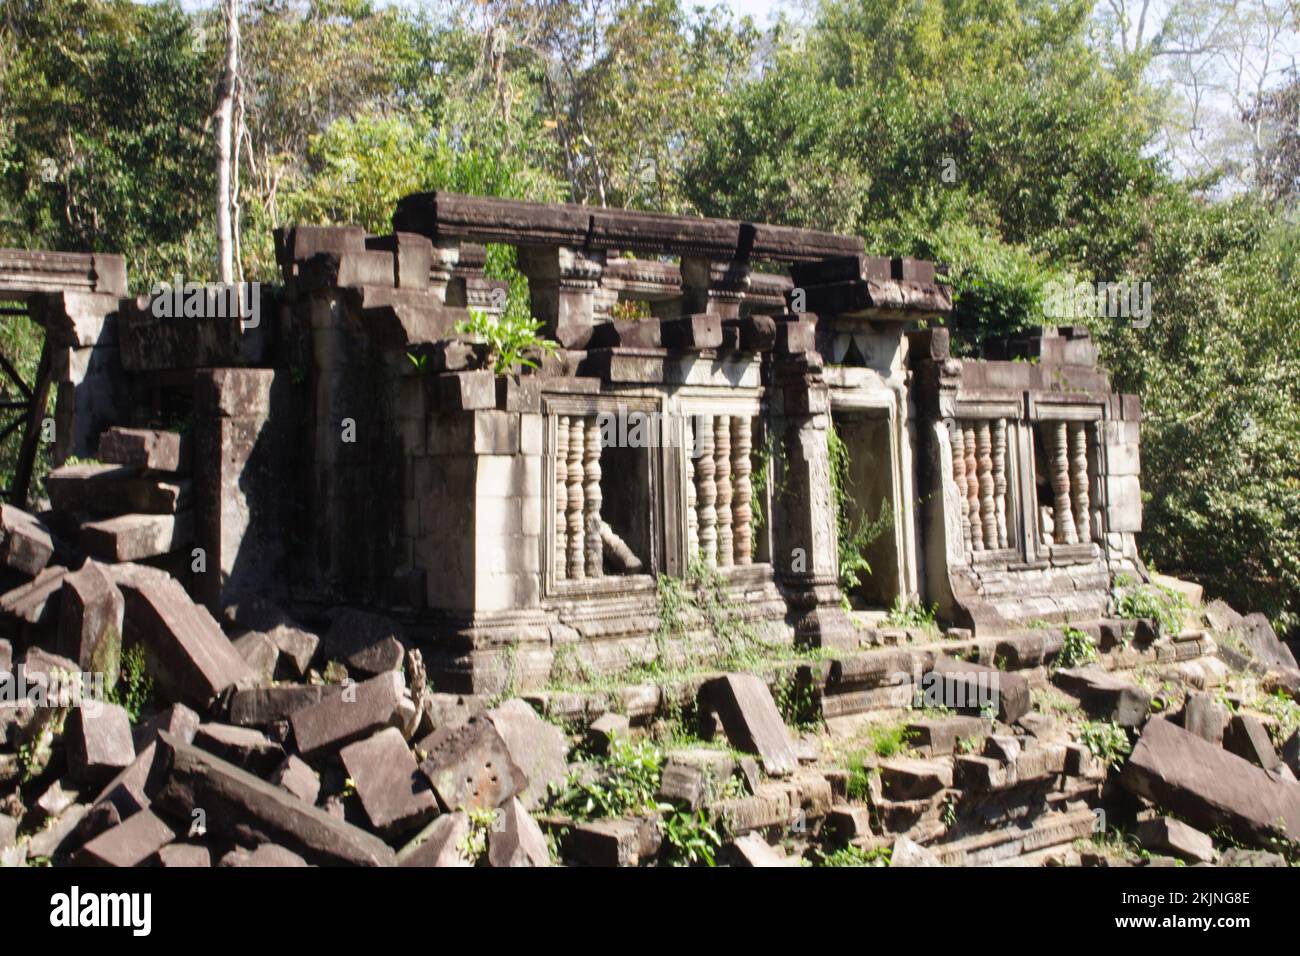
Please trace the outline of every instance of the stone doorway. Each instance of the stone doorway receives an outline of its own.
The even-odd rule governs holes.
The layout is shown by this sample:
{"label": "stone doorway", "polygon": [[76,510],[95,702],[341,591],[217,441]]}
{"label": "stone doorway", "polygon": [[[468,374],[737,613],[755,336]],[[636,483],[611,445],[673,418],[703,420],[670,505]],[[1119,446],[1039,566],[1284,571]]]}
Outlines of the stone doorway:
{"label": "stone doorway", "polygon": [[832,416],[835,433],[832,444],[838,439],[840,450],[832,449],[832,468],[837,469],[846,513],[838,520],[842,533],[847,527],[850,545],[841,547],[841,581],[845,581],[847,569],[858,583],[846,586],[846,596],[855,610],[878,610],[891,608],[902,594],[899,552],[899,504],[895,494],[897,466],[894,457],[890,417],[864,409],[836,409]]}

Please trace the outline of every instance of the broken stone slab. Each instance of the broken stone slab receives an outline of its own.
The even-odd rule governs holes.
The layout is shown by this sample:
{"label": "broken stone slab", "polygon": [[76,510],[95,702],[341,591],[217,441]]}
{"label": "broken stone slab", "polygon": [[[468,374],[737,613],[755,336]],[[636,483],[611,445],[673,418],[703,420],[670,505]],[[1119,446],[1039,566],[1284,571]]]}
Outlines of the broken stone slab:
{"label": "broken stone slab", "polygon": [[74,804],[54,821],[28,839],[26,846],[26,860],[30,863],[45,860],[61,859],[78,844],[74,835],[89,809],[85,804]]}
{"label": "broken stone slab", "polygon": [[488,864],[493,867],[550,867],[550,853],[546,838],[539,826],[517,798],[513,798],[497,811],[498,816],[488,836]]}
{"label": "broken stone slab", "polygon": [[130,765],[136,758],[129,718],[125,709],[117,705],[100,701],[95,701],[73,709],[67,720],[65,730],[65,747],[69,768],[74,779],[90,785],[102,784]]}
{"label": "broken stone slab", "polygon": [[260,868],[308,867],[310,865],[302,857],[284,847],[264,842],[251,851],[241,847],[228,852],[220,861],[219,866],[245,868],[249,867]]}
{"label": "broken stone slab", "polygon": [[259,731],[253,729],[217,723],[205,723],[200,725],[192,741],[194,745],[258,776],[264,776],[280,765],[285,756],[282,746]]}
{"label": "broken stone slab", "polygon": [[186,743],[192,743],[201,721],[199,715],[192,709],[182,704],[173,704],[137,725],[133,732],[134,744],[137,752],[141,752],[147,747],[155,743],[161,733],[165,732],[181,739]]}
{"label": "broken stone slab", "polygon": [[890,867],[939,867],[943,865],[935,854],[931,851],[904,835],[899,835],[896,840],[891,852]]}
{"label": "broken stone slab", "polygon": [[1243,839],[1266,840],[1278,834],[1292,840],[1300,839],[1300,785],[1276,779],[1266,771],[1236,755],[1211,744],[1164,719],[1152,719],[1147,724],[1119,779],[1122,786],[1205,831],[1223,826]]}
{"label": "broken stone slab", "polygon": [[1235,629],[1241,640],[1254,660],[1266,667],[1294,671],[1298,669],[1297,661],[1288,647],[1278,639],[1267,616],[1257,612],[1245,616]]}
{"label": "broken stone slab", "polygon": [[341,689],[336,685],[300,684],[283,684],[269,687],[259,687],[238,691],[231,697],[229,715],[230,723],[243,727],[264,726],[289,718],[296,712],[319,703],[326,695],[340,695]]}
{"label": "broken stone slab", "polygon": [[1290,865],[1282,854],[1236,847],[1232,847],[1221,854],[1218,865],[1222,867],[1286,867]]}
{"label": "broken stone slab", "polygon": [[26,624],[55,628],[61,602],[61,590],[63,578],[68,574],[68,569],[61,566],[48,566],[38,572],[33,580],[0,595],[0,614]]}
{"label": "broken stone slab", "polygon": [[1296,730],[1283,745],[1281,756],[1284,762],[1296,776],[1300,778],[1300,730]]}
{"label": "broken stone slab", "polygon": [[158,853],[159,863],[162,867],[191,868],[206,868],[211,867],[211,852],[205,847],[193,844],[173,843],[160,849]]}
{"label": "broken stone slab", "polygon": [[169,480],[155,475],[142,475],[136,467],[111,464],[91,463],[61,466],[47,475],[46,484],[54,510],[86,514],[98,518],[131,513],[150,514],[173,514],[190,505],[191,483],[186,479]]}
{"label": "broken stone slab", "polygon": [[1002,722],[1012,724],[1029,712],[1031,705],[1029,684],[1025,675],[1000,671],[995,668],[947,657],[939,657],[929,671],[922,675],[920,690],[926,705],[946,707],[951,710],[983,712],[994,710]]}
{"label": "broken stone slab", "polygon": [[34,516],[14,506],[6,504],[0,506],[0,564],[26,575],[35,576],[46,566],[54,550],[52,537],[48,529]]}
{"label": "broken stone slab", "polygon": [[700,767],[679,761],[675,761],[670,758],[663,768],[657,796],[661,801],[683,805],[692,810],[697,810],[705,796],[705,773]]}
{"label": "broken stone slab", "polygon": [[310,765],[295,755],[289,755],[271,776],[270,781],[286,790],[305,802],[314,805],[318,801],[321,785],[319,775]]}
{"label": "broken stone slab", "polygon": [[276,646],[280,653],[279,664],[276,677],[282,679],[298,679],[306,676],[320,644],[320,639],[314,634],[291,624],[283,623],[268,630],[264,633]]}
{"label": "broken stone slab", "polygon": [[396,863],[393,852],[381,839],[307,804],[286,791],[201,750],[164,734],[157,745],[168,771],[167,779],[154,798],[154,808],[173,819],[189,822],[193,808],[203,808],[208,830],[231,842],[277,843],[317,865],[348,865],[387,866]]}
{"label": "broken stone slab", "polygon": [[175,838],[176,834],[164,820],[148,810],[142,810],[123,822],[99,835],[85,845],[76,857],[77,865],[85,866],[135,867],[143,863],[155,855]]}
{"label": "broken stone slab", "polygon": [[914,800],[930,796],[953,786],[953,768],[951,762],[944,760],[928,760],[896,759],[883,762],[879,768],[885,795],[891,800]]}
{"label": "broken stone slab", "polygon": [[149,670],[166,699],[205,711],[216,698],[228,689],[250,686],[256,678],[206,608],[194,603],[179,582],[162,572],[136,565],[121,565],[111,571],[125,599],[125,631],[128,641],[136,641],[144,647]]}
{"label": "broken stone slab", "polygon": [[87,522],[80,527],[79,542],[84,551],[94,557],[110,563],[129,562],[164,556],[192,544],[194,533],[193,515],[190,510],[174,514],[127,514],[105,519]]}
{"label": "broken stone slab", "polygon": [[907,730],[911,735],[910,742],[918,748],[926,747],[931,756],[944,756],[954,754],[960,741],[984,737],[990,732],[990,722],[986,719],[973,716],[958,716],[950,718],[929,718],[913,721],[907,725]]}
{"label": "broken stone slab", "polygon": [[110,690],[116,686],[120,665],[124,604],[123,595],[103,566],[88,559],[80,569],[63,577],[58,638],[60,653],[77,662],[83,671],[103,674],[105,688]]}
{"label": "broken stone slab", "polygon": [[1213,861],[1214,851],[1211,837],[1176,819],[1168,816],[1139,822],[1137,833],[1140,843],[1147,849],[1172,855],[1191,862],[1208,863]]}
{"label": "broken stone slab", "polygon": [[788,861],[756,833],[749,833],[735,839],[730,846],[735,865],[746,867],[780,867],[789,865]]}
{"label": "broken stone slab", "polygon": [[280,654],[278,646],[266,635],[260,632],[250,632],[234,639],[231,643],[255,676],[258,687],[269,687],[274,681]]}
{"label": "broken stone slab", "polygon": [[630,734],[630,719],[625,715],[608,712],[603,714],[590,724],[588,729],[587,740],[588,747],[597,754],[607,754],[612,741],[618,739],[627,740]]}
{"label": "broken stone slab", "polygon": [[565,840],[565,849],[574,859],[589,866],[612,867],[635,867],[657,854],[662,843],[662,836],[656,821],[651,818],[601,820],[573,824]]}
{"label": "broken stone slab", "polygon": [[1123,727],[1132,728],[1141,727],[1150,707],[1151,694],[1134,683],[1116,677],[1096,667],[1057,670],[1053,676],[1053,682],[1068,692],[1079,698],[1082,706],[1092,716],[1101,720],[1112,721]]}
{"label": "broken stone slab", "polygon": [[467,857],[465,850],[471,830],[471,821],[466,813],[457,811],[444,814],[438,817],[399,852],[397,856],[398,865],[405,867],[472,867],[476,863]]}
{"label": "broken stone slab", "polygon": [[401,668],[405,656],[402,629],[388,617],[354,609],[345,609],[337,614],[329,630],[321,641],[319,649],[322,659],[338,661],[346,665],[350,673],[355,672],[370,676]]}
{"label": "broken stone slab", "polygon": [[348,682],[339,693],[323,696],[319,703],[294,711],[289,718],[299,750],[305,757],[329,749],[336,749],[373,734],[393,723],[403,696],[404,686],[400,672],[390,671],[360,683]]}
{"label": "broken stone slab", "polygon": [[70,778],[55,780],[34,802],[33,809],[39,812],[44,819],[52,819],[57,817],[81,799],[81,791]]}
{"label": "broken stone slab", "polygon": [[348,745],[340,750],[340,757],[349,777],[353,781],[364,812],[373,829],[388,836],[397,836],[424,825],[438,812],[433,795],[400,731],[390,727],[365,740]]}
{"label": "broken stone slab", "polygon": [[872,835],[869,807],[845,804],[833,806],[827,817],[827,829],[840,841],[846,843]]}
{"label": "broken stone slab", "polygon": [[798,768],[798,759],[788,733],[766,684],[757,676],[749,674],[729,674],[709,681],[701,686],[698,697],[701,712],[715,712],[730,743],[740,750],[756,754],[761,761],[765,772],[773,776],[786,776]]}
{"label": "broken stone slab", "polygon": [[533,810],[543,802],[551,784],[562,782],[567,774],[567,745],[565,735],[561,729],[545,721],[524,700],[512,699],[488,711],[486,716],[503,740],[512,761],[523,773],[525,780],[524,789],[519,795],[526,809]]}
{"label": "broken stone slab", "polygon": [[119,427],[113,426],[100,436],[98,455],[99,460],[106,463],[168,473],[188,472],[190,466],[190,444],[188,435],[179,432]]}
{"label": "broken stone slab", "polygon": [[1223,748],[1268,771],[1276,770],[1282,762],[1272,744],[1268,732],[1258,719],[1248,714],[1237,714],[1232,716],[1223,737]]}
{"label": "broken stone slab", "polygon": [[462,725],[438,730],[419,743],[419,749],[428,755],[419,767],[430,782],[442,807],[447,811],[483,809],[494,809],[515,795],[525,792],[528,782],[526,775],[513,761],[510,748],[487,715],[472,717]]}
{"label": "broken stone slab", "polygon": [[1182,713],[1182,725],[1187,731],[1217,746],[1222,744],[1229,716],[1227,711],[1212,694],[1192,690],[1187,695]]}
{"label": "broken stone slab", "polygon": [[15,847],[17,843],[18,820],[12,816],[5,814],[0,814],[0,850],[6,850]]}

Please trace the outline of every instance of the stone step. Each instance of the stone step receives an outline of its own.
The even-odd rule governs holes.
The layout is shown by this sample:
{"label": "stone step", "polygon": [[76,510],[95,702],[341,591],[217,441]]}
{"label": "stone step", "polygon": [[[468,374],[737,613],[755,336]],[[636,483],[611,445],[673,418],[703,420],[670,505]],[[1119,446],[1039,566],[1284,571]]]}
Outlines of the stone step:
{"label": "stone step", "polygon": [[189,436],[180,432],[146,429],[115,427],[109,429],[100,436],[99,459],[105,463],[131,466],[156,471],[174,473],[189,471],[191,454]]}
{"label": "stone step", "polygon": [[174,515],[128,514],[83,524],[80,531],[80,545],[89,555],[99,560],[114,563],[135,561],[167,555],[186,547],[193,541],[193,517],[191,512],[185,511]]}
{"label": "stone step", "polygon": [[139,468],[112,464],[93,463],[63,466],[51,472],[47,478],[47,488],[53,508],[64,511],[86,513],[98,518],[134,513],[149,514],[172,514],[189,505],[192,485],[188,479],[171,481],[154,476],[142,475]]}
{"label": "stone step", "polygon": [[945,844],[932,845],[928,848],[946,866],[972,866],[1001,864],[1013,858],[1070,842],[1093,833],[1095,817],[1091,809],[1081,809],[1067,812],[1044,814],[1026,828],[1012,827],[976,834]]}

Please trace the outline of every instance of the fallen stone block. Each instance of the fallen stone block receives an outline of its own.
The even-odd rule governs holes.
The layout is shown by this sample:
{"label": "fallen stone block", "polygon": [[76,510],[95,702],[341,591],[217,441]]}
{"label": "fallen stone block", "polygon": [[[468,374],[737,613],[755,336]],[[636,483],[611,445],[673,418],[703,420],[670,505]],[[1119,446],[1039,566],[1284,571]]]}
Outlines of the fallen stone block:
{"label": "fallen stone block", "polygon": [[670,759],[663,769],[657,796],[663,802],[683,805],[691,810],[697,810],[705,796],[705,775],[702,769],[697,766]]}
{"label": "fallen stone block", "polygon": [[367,739],[341,748],[340,757],[349,777],[353,781],[363,809],[372,828],[390,837],[399,835],[426,824],[438,811],[433,795],[400,731],[390,727]]}
{"label": "fallen stone block", "polygon": [[294,711],[289,717],[299,751],[306,756],[331,748],[335,749],[371,735],[392,723],[402,699],[404,687],[400,673],[392,671],[360,683],[348,683],[339,693],[324,696],[319,703]]}
{"label": "fallen stone block", "polygon": [[1182,713],[1182,725],[1187,731],[1217,746],[1222,744],[1229,716],[1226,710],[1213,695],[1203,692],[1193,691],[1188,693]]}
{"label": "fallen stone block", "polygon": [[278,625],[266,631],[266,636],[276,645],[280,654],[277,678],[286,679],[299,679],[306,675],[317,652],[321,640],[316,635],[288,623]]}
{"label": "fallen stone block", "polygon": [[99,440],[98,457],[102,462],[154,471],[175,473],[189,470],[190,456],[188,435],[176,432],[118,427],[114,426],[104,432]]}
{"label": "fallen stone block", "polygon": [[1267,771],[1162,719],[1149,720],[1120,777],[1121,785],[1201,829],[1211,831],[1221,825],[1245,840],[1265,840],[1278,834],[1292,840],[1300,839],[1300,786],[1273,778]]}
{"label": "fallen stone block", "polygon": [[1220,855],[1218,865],[1222,867],[1286,867],[1290,865],[1282,854],[1236,847],[1231,847]]}
{"label": "fallen stone block", "polygon": [[545,835],[517,797],[513,798],[497,811],[498,817],[488,835],[488,864],[493,867],[550,867],[550,854]]}
{"label": "fallen stone block", "polygon": [[929,671],[922,675],[919,690],[927,706],[946,707],[951,710],[983,712],[995,710],[999,720],[1011,725],[1030,711],[1031,704],[1028,680],[1021,674],[1000,671],[995,668],[940,656]]}
{"label": "fallen stone block", "polygon": [[133,763],[136,757],[129,718],[124,708],[110,703],[95,701],[93,705],[74,708],[67,720],[65,728],[65,747],[70,771],[76,780],[91,785],[102,784]]}
{"label": "fallen stone block", "polygon": [[236,692],[231,698],[229,716],[230,722],[238,726],[266,726],[277,721],[288,719],[296,712],[319,703],[327,695],[337,695],[342,692],[337,685],[300,684],[283,684],[278,686],[252,688]]}
{"label": "fallen stone block", "polygon": [[160,849],[158,853],[159,863],[162,867],[195,868],[207,868],[211,866],[211,853],[206,847],[190,844],[174,843]]}
{"label": "fallen stone block", "polygon": [[100,560],[113,563],[131,562],[166,555],[188,546],[193,540],[193,515],[190,510],[174,514],[129,514],[87,522],[80,527],[79,543],[86,553]]}
{"label": "fallen stone block", "polygon": [[371,676],[401,668],[405,654],[401,628],[393,621],[385,616],[353,609],[345,609],[336,615],[330,629],[320,643],[319,651],[324,660],[336,660],[346,665],[349,671]]}
{"label": "fallen stone block", "polygon": [[907,837],[901,835],[895,840],[890,859],[890,867],[938,867],[943,865],[934,853]]}
{"label": "fallen stone block", "polygon": [[1266,770],[1275,770],[1283,762],[1274,749],[1267,730],[1256,718],[1248,714],[1237,714],[1232,716],[1224,735],[1223,744],[1224,749]]}
{"label": "fallen stone block", "polygon": [[173,514],[190,505],[191,485],[188,479],[170,481],[157,476],[142,475],[138,469],[120,465],[95,463],[63,466],[47,475],[46,483],[52,505],[57,510],[72,513],[82,513],[98,518],[126,514]]}
{"label": "fallen stone block", "polygon": [[0,614],[26,624],[52,628],[56,627],[61,602],[62,582],[69,570],[60,566],[50,566],[39,571],[33,580],[0,595]]}
{"label": "fallen stone block", "polygon": [[80,569],[63,577],[59,626],[59,652],[77,662],[83,671],[104,674],[105,689],[115,688],[120,667],[122,632],[124,613],[124,598],[111,577],[102,566],[92,560],[87,560]]}
{"label": "fallen stone block", "polygon": [[183,703],[203,712],[226,689],[251,685],[255,677],[206,608],[194,603],[179,582],[165,574],[130,564],[114,571],[114,577],[125,598],[125,631],[128,641],[138,641],[144,648],[149,669],[164,696],[172,702]]}
{"label": "fallen stone block", "polygon": [[930,796],[953,785],[953,768],[950,762],[942,760],[923,760],[897,759],[881,763],[879,770],[885,795],[891,800],[914,800]]}
{"label": "fallen stone block", "polygon": [[756,833],[749,833],[737,838],[730,846],[736,865],[747,867],[780,867],[789,865],[788,861]]}
{"label": "fallen stone block", "polygon": [[757,676],[749,674],[730,674],[706,682],[700,689],[698,698],[701,712],[715,712],[730,743],[738,749],[758,755],[766,773],[775,776],[788,775],[798,768],[798,759],[787,731],[766,684]]}
{"label": "fallen stone block", "polygon": [[980,717],[968,716],[959,716],[951,718],[929,718],[913,721],[907,725],[907,730],[910,734],[910,743],[919,748],[927,748],[931,756],[944,756],[954,754],[960,741],[980,738],[988,734],[990,729],[989,721]]}
{"label": "fallen stone block", "polygon": [[135,867],[147,861],[175,838],[176,834],[164,820],[148,810],[143,810],[92,840],[83,847],[77,857],[77,865],[87,866]]}
{"label": "fallen stone block", "polygon": [[53,540],[47,528],[34,516],[16,507],[6,504],[0,506],[0,564],[26,575],[34,576],[44,569],[53,553]]}
{"label": "fallen stone block", "polygon": [[587,738],[588,747],[594,752],[600,754],[608,753],[610,742],[616,739],[626,740],[630,734],[630,720],[625,714],[605,713],[591,723],[588,729]]}
{"label": "fallen stone block", "polygon": [[351,865],[384,866],[395,864],[394,853],[380,839],[298,799],[291,794],[197,748],[163,734],[157,744],[169,770],[167,780],[155,796],[154,805],[160,813],[189,822],[193,808],[204,808],[208,830],[231,842],[276,843],[319,865]]}
{"label": "fallen stone block", "polygon": [[512,699],[487,712],[486,716],[503,740],[512,761],[523,773],[525,780],[524,790],[519,795],[526,809],[533,810],[544,800],[551,784],[562,782],[567,776],[567,745],[563,730],[543,720],[524,700]]}
{"label": "fallen stone block", "polygon": [[450,812],[438,817],[399,852],[397,856],[398,865],[405,867],[472,867],[476,863],[466,855],[466,847],[471,829],[471,823],[467,814],[462,812]]}
{"label": "fallen stone block", "polygon": [[200,725],[192,741],[194,745],[234,765],[242,768],[260,777],[267,775],[283,761],[285,756],[282,746],[257,730],[216,723],[206,723]]}
{"label": "fallen stone block", "polygon": [[1300,778],[1300,730],[1296,730],[1283,745],[1281,756],[1284,762],[1296,776]]}
{"label": "fallen stone block", "polygon": [[1083,708],[1094,718],[1114,722],[1123,727],[1134,728],[1141,726],[1149,710],[1151,698],[1149,692],[1131,682],[1115,677],[1098,667],[1057,670],[1053,676],[1053,681],[1064,690],[1078,697]]}
{"label": "fallen stone block", "polygon": [[191,744],[201,722],[199,715],[193,710],[183,704],[173,704],[137,725],[132,733],[137,754],[157,741],[159,734],[166,732],[186,742]]}
{"label": "fallen stone block", "polygon": [[264,842],[253,850],[236,848],[222,857],[219,867],[248,867],[265,868],[308,867],[309,865],[302,857],[284,847]]}
{"label": "fallen stone block", "polygon": [[74,835],[89,809],[85,804],[74,804],[52,823],[47,824],[44,829],[30,837],[26,845],[26,859],[28,863],[61,859],[78,844]]}
{"label": "fallen stone block", "polygon": [[1253,613],[1245,616],[1235,630],[1253,659],[1265,667],[1295,671],[1298,667],[1296,659],[1287,646],[1278,639],[1267,616],[1261,613]]}
{"label": "fallen stone block", "polygon": [[591,821],[573,825],[565,841],[565,847],[569,855],[585,865],[605,867],[635,867],[657,854],[662,842],[662,837],[654,820],[646,818]]}
{"label": "fallen stone block", "polygon": [[867,807],[852,805],[833,806],[827,817],[826,828],[840,841],[846,843],[872,835],[870,820],[870,811]]}
{"label": "fallen stone block", "polygon": [[308,804],[315,805],[318,799],[321,785],[319,776],[313,768],[296,755],[289,755],[270,777],[270,782],[283,788]]}
{"label": "fallen stone block", "polygon": [[436,731],[420,742],[419,748],[428,755],[419,767],[429,780],[442,807],[448,811],[496,808],[512,797],[525,791],[528,783],[525,773],[513,762],[510,749],[491,721],[485,715],[472,718],[463,725]]}
{"label": "fallen stone block", "polygon": [[0,814],[0,850],[8,849],[16,846],[17,840],[18,820],[15,818],[6,814]]}
{"label": "fallen stone block", "polygon": [[1191,862],[1208,863],[1213,861],[1214,851],[1211,837],[1174,818],[1161,817],[1139,823],[1137,833],[1140,843],[1147,849],[1172,855]]}

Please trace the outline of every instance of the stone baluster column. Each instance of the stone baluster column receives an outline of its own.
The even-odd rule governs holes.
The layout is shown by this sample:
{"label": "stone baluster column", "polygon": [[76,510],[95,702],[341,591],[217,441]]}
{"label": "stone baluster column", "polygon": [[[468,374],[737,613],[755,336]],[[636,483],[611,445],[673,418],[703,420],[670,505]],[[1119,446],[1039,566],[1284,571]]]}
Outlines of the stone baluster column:
{"label": "stone baluster column", "polygon": [[568,540],[568,553],[567,570],[569,578],[582,580],[585,576],[584,493],[583,489],[585,429],[582,418],[575,416],[570,419],[567,465],[566,523]]}
{"label": "stone baluster column", "polygon": [[995,550],[998,546],[998,529],[995,499],[995,486],[993,471],[991,430],[989,421],[981,420],[976,427],[977,457],[980,516],[983,538],[987,550]]}
{"label": "stone baluster column", "polygon": [[1006,508],[1007,486],[1007,423],[1005,419],[999,418],[993,422],[992,450],[994,489],[998,547],[1004,549],[1009,548]]}
{"label": "stone baluster column", "polygon": [[953,480],[958,490],[958,509],[964,547],[968,554],[972,548],[972,533],[968,507],[964,434],[960,422],[950,421],[948,425],[950,433],[953,473]]}
{"label": "stone baluster column", "polygon": [[717,530],[717,563],[719,567],[731,567],[734,560],[734,546],[732,522],[732,503],[733,493],[731,474],[730,416],[720,415],[714,418],[714,447],[716,496],[715,507]]}
{"label": "stone baluster column", "polygon": [[752,464],[751,455],[752,451],[751,418],[745,414],[731,418],[731,430],[733,501],[733,525],[734,563],[740,567],[752,564]]}
{"label": "stone baluster column", "polygon": [[602,503],[600,458],[602,447],[601,437],[597,417],[586,418],[586,433],[584,447],[584,523],[586,538],[586,574],[589,579],[603,577],[603,546],[601,538],[601,507]]}
{"label": "stone baluster column", "polygon": [[695,463],[695,472],[698,526],[698,539],[700,556],[706,565],[713,567],[717,565],[716,492],[712,418],[708,416],[696,416],[696,445],[698,453]]}
{"label": "stone baluster column", "polygon": [[974,424],[966,421],[963,425],[963,440],[966,459],[966,493],[967,497],[972,551],[979,552],[985,550],[985,544],[980,509],[977,451],[977,442]]}
{"label": "stone baluster column", "polygon": [[1055,422],[1045,422],[1043,426],[1044,434],[1051,436],[1048,443],[1050,480],[1054,496],[1053,535],[1055,544],[1074,544],[1078,541],[1073,518],[1070,489],[1069,449],[1067,422]]}
{"label": "stone baluster column", "polygon": [[694,428],[692,418],[687,416],[684,423],[686,445],[685,464],[687,509],[686,507],[687,565],[699,555],[697,501],[695,459]]}
{"label": "stone baluster column", "polygon": [[1070,472],[1073,507],[1073,518],[1079,542],[1086,543],[1092,540],[1089,491],[1087,436],[1087,422],[1070,422],[1069,427],[1070,459],[1071,468]]}
{"label": "stone baluster column", "polygon": [[566,512],[567,490],[567,460],[569,440],[569,416],[558,416],[556,428],[555,473],[554,481],[555,497],[555,578],[562,581],[567,575],[567,516]]}

